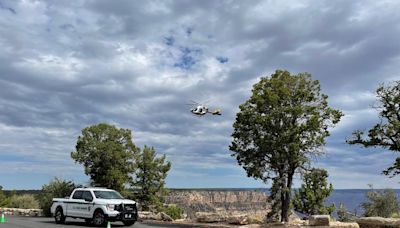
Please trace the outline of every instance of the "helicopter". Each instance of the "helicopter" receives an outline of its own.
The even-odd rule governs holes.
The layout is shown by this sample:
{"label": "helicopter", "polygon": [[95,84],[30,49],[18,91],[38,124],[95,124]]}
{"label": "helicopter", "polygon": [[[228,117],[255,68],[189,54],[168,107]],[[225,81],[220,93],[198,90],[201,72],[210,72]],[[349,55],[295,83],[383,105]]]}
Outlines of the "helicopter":
{"label": "helicopter", "polygon": [[221,110],[218,108],[211,112],[207,106],[196,102],[191,100],[192,103],[187,105],[192,105],[193,107],[194,108],[190,109],[191,113],[192,113],[199,116],[203,116],[207,114],[208,113],[214,115],[221,115]]}

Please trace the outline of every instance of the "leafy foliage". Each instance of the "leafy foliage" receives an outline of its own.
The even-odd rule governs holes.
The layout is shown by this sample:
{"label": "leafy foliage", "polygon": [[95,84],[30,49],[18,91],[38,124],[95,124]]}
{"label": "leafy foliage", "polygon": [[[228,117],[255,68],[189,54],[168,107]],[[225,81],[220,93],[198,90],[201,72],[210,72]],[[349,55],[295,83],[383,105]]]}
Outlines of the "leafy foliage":
{"label": "leafy foliage", "polygon": [[341,202],[339,205],[339,207],[337,211],[338,220],[341,222],[347,222],[351,220],[345,207],[343,203]]}
{"label": "leafy foliage", "polygon": [[[400,150],[400,81],[395,81],[392,85],[386,86],[383,84],[379,86],[376,92],[379,104],[376,109],[380,110],[379,116],[381,121],[368,131],[367,137],[364,137],[364,132],[358,130],[353,133],[353,137],[351,140],[347,140],[347,143],[352,144],[359,144],[365,147],[380,147],[390,149],[388,150],[399,152]],[[395,163],[384,171],[383,174],[394,176],[400,173],[400,157],[397,157]]]}
{"label": "leafy foliage", "polygon": [[177,220],[175,219],[180,219],[182,216],[183,211],[179,206],[175,205],[169,205],[168,207],[164,209],[164,212],[172,218],[172,219]]}
{"label": "leafy foliage", "polygon": [[10,202],[9,198],[8,198],[4,195],[3,188],[4,187],[0,186],[0,207],[8,207]]}
{"label": "leafy foliage", "polygon": [[137,167],[135,173],[135,179],[132,185],[140,188],[137,196],[142,207],[143,210],[148,210],[151,205],[161,206],[163,195],[166,191],[164,187],[167,174],[171,167],[171,163],[167,161],[165,155],[157,158],[156,152],[154,148],[145,146],[143,150],[139,152],[137,163]]}
{"label": "leafy foliage", "polygon": [[267,220],[270,221],[275,221],[279,220],[280,212],[282,208],[282,201],[280,197],[284,195],[287,188],[281,186],[285,186],[284,179],[277,176],[272,178],[272,185],[270,191],[270,197],[268,197],[268,201],[271,205],[271,210],[267,215]]}
{"label": "leafy foliage", "polygon": [[26,194],[22,195],[14,195],[11,197],[10,198],[10,204],[9,202],[10,207],[14,208],[31,209],[35,209],[39,208],[39,204],[38,200],[34,197],[34,195],[29,194]]}
{"label": "leafy foliage", "polygon": [[303,183],[297,192],[295,191],[293,202],[294,208],[298,211],[304,213],[308,215],[325,214],[331,214],[335,209],[335,205],[333,204],[329,206],[324,206],[325,199],[330,195],[333,190],[332,184],[327,183],[328,174],[327,170],[314,168],[305,173],[303,177]]}
{"label": "leafy foliage", "polygon": [[4,194],[7,196],[13,195],[13,194],[17,195],[30,194],[35,196],[41,193],[41,190],[34,190],[30,189],[32,190],[4,190]]}
{"label": "leafy foliage", "polygon": [[84,165],[85,170],[85,174],[90,176],[92,183],[92,185],[110,188],[122,192],[124,189],[124,185],[130,182],[132,178],[129,174],[134,171],[135,155],[137,154],[138,148],[133,144],[132,140],[131,131],[128,129],[119,129],[112,125],[101,123],[102,124],[93,125],[83,129],[82,131],[82,135],[77,138],[76,151],[71,152],[71,156],[76,162]]}
{"label": "leafy foliage", "polygon": [[366,193],[367,202],[362,202],[361,206],[364,210],[364,217],[383,217],[387,218],[392,216],[394,214],[399,214],[399,204],[397,198],[397,193],[392,189],[374,190],[371,185],[371,190]]}
{"label": "leafy foliage", "polygon": [[63,198],[70,195],[74,189],[75,188],[77,187],[73,182],[59,179],[60,178],[54,178],[54,179],[50,181],[48,185],[43,185],[42,189],[42,193],[38,196],[40,209],[43,209],[43,212],[45,216],[51,216],[50,209],[50,208],[52,204],[52,199],[55,198]]}
{"label": "leafy foliage", "polygon": [[319,82],[311,79],[311,75],[307,73],[301,73],[297,75],[292,75],[287,71],[278,70],[269,77],[262,77],[260,81],[253,86],[252,95],[247,101],[239,106],[240,110],[237,114],[234,126],[233,139],[230,149],[240,165],[246,170],[248,176],[266,182],[272,179],[273,185],[271,196],[273,200],[273,208],[280,209],[282,222],[288,220],[291,197],[291,191],[293,176],[296,170],[303,168],[309,163],[311,157],[320,154],[326,138],[329,134],[328,128],[338,123],[342,115],[340,111],[330,108],[327,102],[327,96],[321,93]]}

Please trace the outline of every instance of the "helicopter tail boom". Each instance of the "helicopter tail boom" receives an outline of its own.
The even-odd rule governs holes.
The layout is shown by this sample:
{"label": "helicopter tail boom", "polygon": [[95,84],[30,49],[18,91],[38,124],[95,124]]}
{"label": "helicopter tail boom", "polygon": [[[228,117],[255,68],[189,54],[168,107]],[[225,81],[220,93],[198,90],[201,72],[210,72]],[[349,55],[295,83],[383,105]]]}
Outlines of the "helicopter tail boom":
{"label": "helicopter tail boom", "polygon": [[213,111],[212,114],[215,115],[221,115],[221,110],[219,109],[217,109]]}

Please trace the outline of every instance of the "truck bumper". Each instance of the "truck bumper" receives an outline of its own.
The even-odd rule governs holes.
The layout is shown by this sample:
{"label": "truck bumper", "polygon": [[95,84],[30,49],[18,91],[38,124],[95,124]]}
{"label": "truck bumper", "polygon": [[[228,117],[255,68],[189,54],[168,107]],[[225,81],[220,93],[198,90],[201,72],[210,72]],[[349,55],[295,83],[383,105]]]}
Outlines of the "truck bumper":
{"label": "truck bumper", "polygon": [[114,214],[109,214],[107,217],[108,220],[111,221],[137,221],[138,218],[137,213],[127,213],[121,212],[116,215]]}
{"label": "truck bumper", "polygon": [[138,219],[138,214],[137,209],[135,204],[134,207],[133,207],[128,210],[123,206],[120,207],[122,208],[118,211],[113,211],[108,213],[107,216],[110,221],[137,221]]}

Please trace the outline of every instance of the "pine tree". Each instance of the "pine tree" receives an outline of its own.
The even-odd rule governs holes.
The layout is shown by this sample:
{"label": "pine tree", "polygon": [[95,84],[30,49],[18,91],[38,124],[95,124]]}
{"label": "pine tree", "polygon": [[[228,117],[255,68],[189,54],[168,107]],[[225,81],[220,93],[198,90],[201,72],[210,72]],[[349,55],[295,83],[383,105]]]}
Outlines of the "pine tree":
{"label": "pine tree", "polygon": [[166,192],[165,185],[165,181],[167,174],[171,167],[171,163],[167,161],[165,155],[158,157],[154,148],[150,147],[144,146],[143,150],[139,152],[137,160],[137,165],[135,173],[135,178],[133,182],[133,186],[138,187],[139,191],[137,197],[143,210],[148,210],[152,206],[160,206],[163,201],[163,197]]}
{"label": "pine tree", "polygon": [[328,185],[327,180],[328,175],[327,171],[323,169],[314,168],[304,174],[303,179],[303,183],[299,189],[295,192],[293,202],[294,208],[298,211],[304,213],[308,215],[325,214],[331,214],[335,209],[335,205],[333,204],[329,206],[324,205],[325,200],[330,194],[333,190],[332,184]]}

